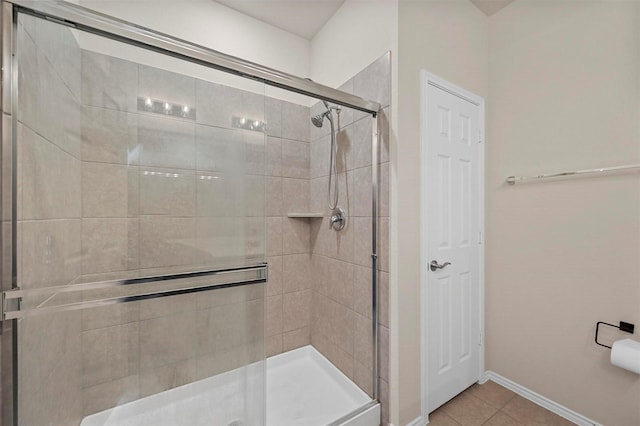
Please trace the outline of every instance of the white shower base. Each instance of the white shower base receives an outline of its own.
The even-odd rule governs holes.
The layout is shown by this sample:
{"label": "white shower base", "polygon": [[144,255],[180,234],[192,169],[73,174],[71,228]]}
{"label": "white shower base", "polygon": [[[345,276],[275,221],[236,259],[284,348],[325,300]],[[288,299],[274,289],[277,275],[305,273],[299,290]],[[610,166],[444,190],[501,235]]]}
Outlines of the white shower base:
{"label": "white shower base", "polygon": [[[267,360],[266,411],[266,426],[325,426],[367,404],[370,398],[316,350],[311,345],[272,357]],[[253,415],[260,419],[260,412],[244,413],[244,400],[237,395],[247,395],[246,374],[259,374],[260,365],[253,365],[224,373],[115,407],[89,416],[82,421],[81,426],[174,426],[178,424],[193,426],[226,426],[230,424],[241,426],[259,426],[259,420],[249,418]],[[378,426],[380,422],[380,405],[376,404],[352,419],[341,424],[345,426]]]}

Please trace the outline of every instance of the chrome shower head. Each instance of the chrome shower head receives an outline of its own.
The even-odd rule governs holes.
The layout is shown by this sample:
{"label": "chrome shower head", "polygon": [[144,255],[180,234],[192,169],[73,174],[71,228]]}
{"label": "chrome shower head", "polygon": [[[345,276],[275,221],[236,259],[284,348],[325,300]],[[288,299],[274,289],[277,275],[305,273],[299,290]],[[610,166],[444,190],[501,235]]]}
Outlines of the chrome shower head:
{"label": "chrome shower head", "polygon": [[333,127],[333,119],[332,115],[331,110],[334,109],[339,113],[340,109],[336,107],[331,107],[324,101],[323,101],[325,105],[327,108],[327,110],[320,114],[315,115],[311,117],[311,120],[314,125],[315,126],[319,128],[323,127],[323,121],[325,117],[327,117]]}
{"label": "chrome shower head", "polygon": [[323,126],[323,122],[325,115],[326,117],[327,112],[324,112],[324,113],[316,115],[311,117],[311,121],[313,125],[319,128],[320,128]]}

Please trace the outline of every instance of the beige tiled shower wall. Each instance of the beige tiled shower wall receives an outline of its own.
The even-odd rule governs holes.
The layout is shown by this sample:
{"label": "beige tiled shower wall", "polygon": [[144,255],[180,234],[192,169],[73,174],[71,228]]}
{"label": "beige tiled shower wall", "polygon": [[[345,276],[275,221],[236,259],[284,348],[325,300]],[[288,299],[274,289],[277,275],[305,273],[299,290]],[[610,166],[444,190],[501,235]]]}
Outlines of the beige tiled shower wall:
{"label": "beige tiled shower wall", "polygon": [[[232,116],[264,121],[264,96],[88,51],[82,51],[82,281],[126,278],[257,263],[264,261],[265,243],[265,137],[262,133],[232,128]],[[82,411],[87,415],[236,368],[264,357],[264,284],[129,303],[82,311]],[[138,111],[137,96],[195,107],[196,121]],[[154,290],[164,284],[153,282]]]}
{"label": "beige tiled shower wall", "polygon": [[[369,115],[344,108],[339,116],[337,165],[340,197],[339,204],[346,212],[347,225],[340,233],[329,229],[329,211],[327,201],[330,149],[330,128],[327,123],[320,129],[312,127],[310,165],[310,210],[323,213],[323,219],[311,219],[312,278],[312,299],[311,344],[367,393],[372,394],[372,272],[371,265],[372,243],[372,121]],[[341,90],[381,103],[383,110],[379,116],[378,187],[378,205],[376,214],[378,226],[377,264],[379,345],[379,396],[382,403],[382,424],[388,424],[388,374],[389,330],[388,305],[389,283],[388,239],[389,227],[389,157],[388,153],[390,96],[390,54],[386,54],[341,86]],[[321,113],[325,108],[320,102],[311,108],[311,114]]]}
{"label": "beige tiled shower wall", "polygon": [[[26,16],[19,30],[20,89],[18,143],[19,280],[24,289],[187,271],[204,266],[221,267],[262,262],[265,249],[264,195],[265,187],[264,134],[231,129],[232,114],[264,121],[264,96],[81,50],[68,28]],[[63,313],[25,318],[20,325],[20,424],[36,425],[76,425],[89,414],[247,364],[264,357],[264,284]],[[138,95],[197,107],[196,122],[137,112]],[[96,292],[83,297],[100,298],[129,295],[128,289]],[[80,301],[80,296],[62,301],[59,294],[45,303]],[[23,307],[32,307],[44,300],[24,301]]]}
{"label": "beige tiled shower wall", "polygon": [[311,278],[311,251],[308,219],[288,218],[287,214],[309,212],[310,142],[310,111],[307,107],[267,97],[266,106],[267,132],[266,150],[267,166],[266,211],[267,215],[267,251],[269,267],[269,281],[267,285],[266,322],[266,354],[271,356],[309,344],[312,305]]}
{"label": "beige tiled shower wall", "polygon": [[[17,141],[18,173],[18,207],[17,214],[19,239],[18,254],[18,281],[23,289],[32,289],[68,284],[80,277],[81,229],[80,181],[81,177],[80,104],[80,73],[81,51],[71,32],[68,28],[22,15],[18,29],[19,91]],[[79,424],[82,417],[81,407],[80,316],[79,312],[67,312],[21,319],[19,344],[20,364],[19,410],[21,414],[21,424],[37,425],[46,424]],[[29,308],[43,301],[24,299],[22,307]],[[66,301],[77,301],[77,296]]]}
{"label": "beige tiled shower wall", "polygon": [[[258,286],[124,304],[76,312],[28,318],[22,322],[20,408],[25,424],[78,424],[83,416],[243,365],[263,356],[265,332],[268,356],[311,343],[367,392],[371,392],[371,210],[371,121],[365,114],[343,109],[338,125],[341,205],[347,212],[347,227],[340,233],[329,231],[326,198],[329,153],[328,122],[322,130],[311,126],[309,117],[319,110],[294,104],[79,49],[69,29],[29,17],[19,42],[20,66],[19,191],[20,272],[20,281],[28,288],[164,273],[204,265],[215,259],[219,266],[257,259],[266,246],[270,274],[265,304],[262,286]],[[389,58],[387,54],[344,85],[342,89],[384,104],[380,122],[379,262],[380,386],[384,420],[388,388],[388,152]],[[137,112],[137,95],[196,106],[196,122]],[[232,114],[267,121],[268,135],[231,129]],[[288,213],[321,212],[323,219],[289,219]],[[263,215],[267,215],[265,243]]]}

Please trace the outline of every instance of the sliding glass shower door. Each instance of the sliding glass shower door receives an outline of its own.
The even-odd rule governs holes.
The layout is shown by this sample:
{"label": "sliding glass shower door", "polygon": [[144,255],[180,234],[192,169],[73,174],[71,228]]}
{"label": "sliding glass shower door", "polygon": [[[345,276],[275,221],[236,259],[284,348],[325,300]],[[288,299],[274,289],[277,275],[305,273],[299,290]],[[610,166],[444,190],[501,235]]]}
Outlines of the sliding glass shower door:
{"label": "sliding glass shower door", "polygon": [[264,423],[264,356],[265,238],[264,85],[28,15],[18,12],[14,36],[14,106],[3,117],[13,131],[12,144],[2,149],[13,157],[13,216],[5,223],[4,236],[12,235],[13,248],[8,255],[15,271],[14,288],[7,292],[5,318],[15,320],[14,424],[27,426],[52,425],[260,425]]}

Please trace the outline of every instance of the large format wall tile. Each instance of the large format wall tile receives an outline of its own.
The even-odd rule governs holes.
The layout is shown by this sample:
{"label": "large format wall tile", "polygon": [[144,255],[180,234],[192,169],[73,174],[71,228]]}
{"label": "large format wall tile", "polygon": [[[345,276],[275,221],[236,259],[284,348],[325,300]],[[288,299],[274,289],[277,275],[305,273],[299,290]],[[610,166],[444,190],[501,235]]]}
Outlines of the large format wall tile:
{"label": "large format wall tile", "polygon": [[283,247],[283,227],[282,229],[283,217],[268,217],[267,220],[267,256],[278,256],[283,254],[282,245]]}
{"label": "large format wall tile", "polygon": [[149,368],[162,366],[197,356],[198,336],[196,329],[196,311],[190,311],[168,316],[164,316],[140,322],[140,365]]}
{"label": "large format wall tile", "polygon": [[294,218],[284,218],[282,224],[282,253],[286,255],[300,253],[310,253],[310,243],[309,224],[307,220]]}
{"label": "large format wall tile", "polygon": [[82,55],[82,103],[86,105],[131,112],[137,111],[137,103],[138,65],[134,63],[109,56],[83,50]]}
{"label": "large format wall tile", "polygon": [[87,331],[82,333],[82,347],[83,387],[89,387],[121,378],[137,373],[139,366],[139,333],[138,322]]}
{"label": "large format wall tile", "polygon": [[[196,173],[191,170],[185,170],[165,168],[143,167],[139,173],[139,214],[144,215],[191,216],[196,214]],[[217,197],[216,201],[221,202],[223,199]]]}
{"label": "large format wall tile", "polygon": [[252,340],[250,335],[251,329],[257,325],[260,325],[262,321],[253,323],[249,318],[250,310],[248,301],[236,304],[219,306],[204,310],[197,311],[197,346],[199,355],[223,351],[243,346]]}
{"label": "large format wall tile", "polygon": [[87,218],[82,220],[82,274],[89,274],[120,271],[124,271],[137,268],[138,238],[138,220],[125,218]]}
{"label": "large format wall tile", "polygon": [[283,206],[283,179],[279,177],[267,177],[266,180],[266,202],[265,200],[266,214],[269,217],[286,215]]}
{"label": "large format wall tile", "polygon": [[268,137],[266,141],[266,174],[269,176],[282,176],[282,163],[283,159],[282,146],[282,140],[278,138],[272,137]]}
{"label": "large format wall tile", "polygon": [[81,392],[81,364],[80,323],[79,312],[67,312],[43,316],[32,317],[23,320],[19,343],[22,351],[19,375],[20,381],[18,400],[19,408],[24,414],[23,420],[29,424],[49,424],[53,421],[69,424],[78,423],[81,418],[80,408]]}
{"label": "large format wall tile", "polygon": [[329,134],[310,143],[310,178],[317,178],[329,175],[329,171],[331,151],[331,139]]}
{"label": "large format wall tile", "polygon": [[[46,138],[74,157],[80,158],[81,143],[80,138],[80,129],[81,113],[79,104],[74,96],[45,58],[43,54],[38,52],[38,106],[37,123],[35,129]],[[57,117],[65,117],[61,120]]]}
{"label": "large format wall tile", "polygon": [[80,101],[81,85],[81,51],[78,47],[77,41],[69,29],[60,25],[42,19],[34,20],[34,29],[29,31],[36,44],[41,50],[56,72],[64,82],[64,84],[73,94],[78,103]]}
{"label": "large format wall tile", "polygon": [[372,141],[372,129],[371,120],[366,117],[348,126],[345,131],[339,134],[339,145],[346,151],[345,155],[346,159],[345,164],[347,170],[351,170],[371,165],[372,151],[371,143]]}
{"label": "large format wall tile", "polygon": [[133,375],[127,377],[104,383],[88,388],[83,389],[83,413],[85,416],[136,400],[140,398],[139,385],[139,375]]}
{"label": "large format wall tile", "polygon": [[315,331],[311,336],[311,344],[328,359],[336,367],[349,378],[353,378],[354,362],[353,355],[346,352],[331,341],[329,339],[326,335]]}
{"label": "large format wall tile", "polygon": [[276,295],[274,296],[267,297],[266,302],[266,315],[269,320],[266,325],[266,333],[267,337],[279,334],[282,334],[283,329],[282,326],[282,316],[283,310],[282,295]]}
{"label": "large format wall tile", "polygon": [[69,284],[81,274],[81,238],[81,225],[79,219],[70,219],[68,220],[41,220],[24,222],[20,224],[22,235],[22,244],[19,253],[19,261],[22,266],[19,272],[19,277],[22,287],[27,288],[50,287]]}
{"label": "large format wall tile", "polygon": [[309,165],[310,145],[308,142],[302,142],[284,139],[282,142],[282,177],[293,178],[309,179],[309,175],[310,163]]}
{"label": "large format wall tile", "polygon": [[139,96],[146,98],[148,97],[154,100],[163,101],[182,106],[195,107],[195,79],[184,75],[156,68],[143,65],[138,65],[138,90]]}
{"label": "large format wall tile", "polygon": [[[201,217],[197,219],[196,228],[197,237],[193,244],[198,250],[203,263],[220,267],[226,266],[231,267],[246,263],[246,248],[245,243],[252,237],[246,228],[244,223],[245,219],[234,217],[213,217],[211,218]],[[264,229],[262,229],[262,239],[264,239]],[[195,252],[192,256],[198,255]]]}
{"label": "large format wall tile", "polygon": [[137,164],[138,158],[136,154],[138,126],[137,114],[128,113],[104,108],[83,106],[82,111],[82,146],[81,155],[83,161],[124,164],[133,165]]}
{"label": "large format wall tile", "polygon": [[282,107],[282,138],[308,142],[310,138],[310,121],[309,108],[289,102],[283,102]]}
{"label": "large format wall tile", "polygon": [[232,120],[233,116],[242,117],[243,104],[242,91],[231,87],[199,80],[196,80],[196,97],[197,119],[198,123],[227,128],[232,128]]}
{"label": "large format wall tile", "polygon": [[283,256],[274,256],[272,257],[268,257],[267,260],[269,267],[269,274],[266,293],[267,293],[267,296],[271,296],[275,295],[282,294],[283,282]]}
{"label": "large format wall tile", "polygon": [[243,185],[243,178],[240,176],[235,176],[231,174],[204,172],[197,172],[196,179],[196,212],[197,216],[208,217],[235,217],[240,216],[243,210],[244,196],[242,191]]}
{"label": "large format wall tile", "polygon": [[[18,85],[21,96],[18,106],[17,120],[29,126],[42,136],[76,158],[80,157],[80,109],[76,98],[44,54],[41,46],[37,46],[28,34],[24,32],[19,38],[21,43],[19,53],[21,64],[19,71]],[[54,116],[54,112],[65,119],[60,119]]]}
{"label": "large format wall tile", "polygon": [[222,172],[237,175],[242,173],[245,169],[244,158],[245,160],[245,150],[243,138],[243,132],[238,130],[226,129],[200,125],[196,125],[196,166],[198,170],[204,170],[214,172]]}
{"label": "large format wall tile", "polygon": [[264,133],[255,131],[241,131],[245,154],[243,163],[245,166],[245,173],[249,175],[266,175],[266,138]]}
{"label": "large format wall tile", "polygon": [[127,166],[113,164],[82,162],[82,217],[106,217],[110,218],[127,217],[129,209],[128,210],[129,171]]}
{"label": "large format wall tile", "polygon": [[282,120],[283,118],[282,113],[283,101],[269,97],[265,98],[265,118],[267,130],[267,135],[271,136],[280,137],[282,136]]}
{"label": "large format wall tile", "polygon": [[283,294],[309,289],[311,288],[312,271],[311,270],[312,266],[311,257],[309,253],[289,255],[283,256]]}
{"label": "large format wall tile", "polygon": [[307,212],[309,205],[309,181],[305,179],[300,179],[282,178],[283,192],[283,213],[287,214],[290,213],[294,213]]}
{"label": "large format wall tile", "polygon": [[350,207],[350,212],[351,216],[372,216],[372,187],[371,183],[372,177],[372,170],[370,166],[348,171],[347,174],[347,185],[349,189]]}
{"label": "large format wall tile", "polygon": [[[390,51],[379,58],[354,77],[353,90],[355,95],[362,97],[362,98],[379,102],[383,108],[390,105],[391,93],[390,64],[391,59]],[[356,113],[356,116],[366,114],[364,113]]]}
{"label": "large format wall tile", "polygon": [[283,334],[283,351],[288,351],[296,349],[310,344],[310,326],[304,326],[306,327],[299,328],[295,330],[289,331]]}
{"label": "large format wall tile", "polygon": [[[138,321],[140,304],[137,302],[131,302],[83,310],[81,311],[82,317],[82,330],[85,331],[130,323]],[[106,298],[111,296],[112,292],[108,290],[95,294],[99,298]]]}
{"label": "large format wall tile", "polygon": [[311,305],[311,297],[312,295],[310,289],[291,293],[285,293],[283,296],[283,331],[286,332],[298,329],[303,327],[307,327],[310,323],[310,316],[309,308]]}
{"label": "large format wall tile", "polygon": [[195,242],[196,236],[196,218],[164,217],[144,216],[140,218],[140,241],[139,245],[140,255],[140,268],[149,268],[196,264],[202,259],[202,253]]}
{"label": "large format wall tile", "polygon": [[195,357],[187,360],[177,362],[172,364],[168,364],[161,367],[148,369],[142,368],[140,374],[139,382],[140,388],[140,397],[144,397],[168,390],[176,387],[188,384],[197,380],[197,375],[196,371],[197,365],[197,361]]}
{"label": "large format wall tile", "polygon": [[263,176],[245,175],[242,181],[241,193],[243,196],[243,201],[240,213],[241,216],[250,217],[265,217],[265,180]]}
{"label": "large format wall tile", "polygon": [[[36,130],[38,129],[39,123],[38,121],[41,107],[39,98],[40,94],[39,89],[39,76],[40,70],[38,66],[38,50],[30,34],[25,31],[21,24],[17,36],[17,44],[19,47],[16,54],[18,63],[20,64],[18,71],[18,92],[20,95],[20,101],[17,105],[17,119],[22,123]],[[27,18],[25,24],[29,23],[33,26],[33,21]],[[5,113],[10,113],[10,111],[5,111]]]}
{"label": "large format wall tile", "polygon": [[146,115],[140,115],[138,121],[139,125],[138,132],[138,143],[140,147],[140,154],[139,165],[146,166],[167,167],[185,169],[195,169],[196,164],[195,133],[195,125],[190,121]]}
{"label": "large format wall tile", "polygon": [[29,219],[79,218],[81,214],[80,198],[80,163],[77,159],[41,137],[25,126],[21,125],[18,129],[18,140],[22,148],[22,172],[19,178],[22,191],[22,218]]}

